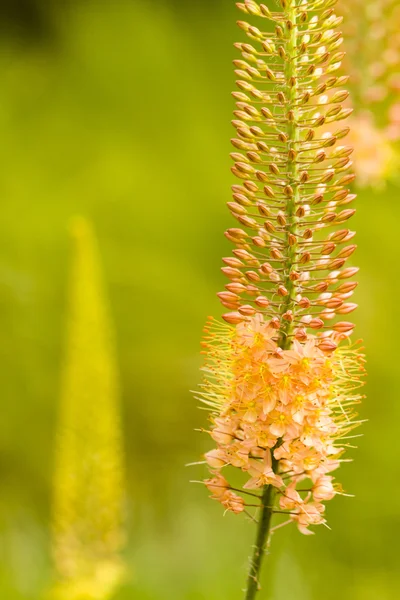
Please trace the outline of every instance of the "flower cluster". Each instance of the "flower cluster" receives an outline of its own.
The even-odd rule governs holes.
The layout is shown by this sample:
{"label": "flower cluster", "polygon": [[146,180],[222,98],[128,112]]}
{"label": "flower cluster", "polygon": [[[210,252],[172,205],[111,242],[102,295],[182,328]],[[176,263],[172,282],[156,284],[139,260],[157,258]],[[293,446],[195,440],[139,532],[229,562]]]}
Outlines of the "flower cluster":
{"label": "flower cluster", "polygon": [[328,353],[321,350],[315,336],[309,334],[304,344],[295,340],[290,350],[282,350],[276,343],[276,330],[260,314],[234,327],[225,326],[211,319],[206,329],[205,347],[208,360],[205,369],[207,380],[202,389],[202,399],[212,407],[212,427],[210,433],[218,447],[205,455],[214,477],[205,482],[213,497],[219,500],[225,508],[236,513],[245,510],[245,503],[241,497],[234,493],[220,470],[230,465],[240,469],[248,476],[241,490],[256,490],[270,484],[277,490],[280,510],[289,512],[291,520],[296,521],[301,532],[310,533],[307,526],[325,523],[323,501],[331,499],[340,488],[333,485],[333,478],[329,474],[339,466],[345,447],[344,439],[357,424],[352,408],[361,398],[358,392],[363,359],[357,350],[347,345]]}
{"label": "flower cluster", "polygon": [[[249,497],[264,511],[286,512],[305,534],[311,524],[324,523],[324,502],[340,491],[330,474],[339,465],[349,432],[357,425],[352,407],[362,399],[358,392],[363,357],[348,339],[355,325],[346,318],[358,306],[350,300],[357,285],[352,279],[359,269],[346,263],[355,251],[354,233],[344,225],[356,211],[350,205],[356,197],[349,188],[354,179],[351,157],[353,148],[343,142],[351,130],[341,123],[353,112],[348,106],[347,76],[338,74],[344,54],[340,49],[344,37],[338,29],[343,19],[333,11],[334,0],[280,0],[277,13],[252,0],[237,4],[242,12],[260,19],[260,28],[241,20],[238,24],[250,40],[235,44],[242,57],[234,61],[239,91],[233,93],[236,103],[232,160],[232,172],[241,182],[233,187],[233,200],[227,204],[239,226],[229,228],[225,235],[234,246],[232,255],[224,258],[222,271],[229,281],[218,295],[226,311],[223,323],[210,319],[203,344],[206,357],[205,380],[198,396],[211,410],[211,435],[218,446],[205,455],[213,476],[205,482],[213,497],[234,513],[246,511],[249,504],[242,496]],[[257,554],[266,543],[265,531],[249,576],[249,588],[254,595],[259,566]],[[237,488],[227,482],[232,466],[247,477]]]}
{"label": "flower cluster", "polygon": [[[346,68],[351,77],[350,81],[352,88],[352,102],[354,109],[351,126],[356,135],[351,138],[355,148],[355,168],[358,176],[357,180],[360,185],[380,185],[392,175],[398,162],[400,135],[400,37],[398,33],[400,28],[400,7],[397,0],[338,0],[338,10],[343,16],[344,43]],[[374,164],[370,156],[374,157]]]}

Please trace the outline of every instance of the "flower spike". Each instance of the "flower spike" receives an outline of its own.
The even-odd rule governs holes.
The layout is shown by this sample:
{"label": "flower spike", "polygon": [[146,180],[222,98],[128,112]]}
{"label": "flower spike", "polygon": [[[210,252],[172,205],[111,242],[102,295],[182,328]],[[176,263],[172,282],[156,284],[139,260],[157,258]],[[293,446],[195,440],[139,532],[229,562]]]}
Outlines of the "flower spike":
{"label": "flower spike", "polygon": [[69,293],[65,364],[63,369],[62,392],[57,437],[54,483],[53,516],[53,548],[55,580],[49,595],[53,600],[109,600],[125,578],[125,566],[121,555],[125,544],[124,495],[124,463],[119,404],[118,379],[114,348],[113,331],[102,280],[99,252],[94,231],[89,221],[82,217],[75,217],[70,225],[73,248]]}
{"label": "flower spike", "polygon": [[[213,497],[236,515],[250,506],[246,493],[256,494],[260,513],[256,547],[250,568],[246,599],[253,600],[258,588],[258,578],[273,513],[286,513],[304,535],[311,533],[309,526],[325,524],[324,503],[342,491],[331,474],[341,464],[348,434],[359,424],[353,407],[360,402],[364,358],[358,345],[348,340],[355,326],[348,318],[357,306],[350,300],[357,284],[353,279],[358,269],[346,263],[355,250],[354,233],[346,225],[354,213],[352,205],[355,196],[349,188],[354,178],[351,159],[352,148],[344,143],[350,129],[343,123],[352,111],[346,107],[348,78],[338,72],[342,62],[340,22],[333,9],[334,0],[280,0],[279,13],[253,0],[246,0],[236,6],[249,17],[259,18],[257,26],[242,20],[237,23],[250,40],[235,45],[242,57],[234,61],[237,77],[234,145],[232,173],[241,181],[233,186],[233,199],[227,206],[238,224],[224,233],[234,246],[232,255],[223,259],[222,271],[229,281],[218,295],[226,311],[223,324],[209,317],[203,342],[205,358],[204,379],[197,396],[210,410],[210,435],[217,445],[204,456],[213,476],[204,482]],[[233,489],[229,482],[230,466],[242,472],[242,487]]]}

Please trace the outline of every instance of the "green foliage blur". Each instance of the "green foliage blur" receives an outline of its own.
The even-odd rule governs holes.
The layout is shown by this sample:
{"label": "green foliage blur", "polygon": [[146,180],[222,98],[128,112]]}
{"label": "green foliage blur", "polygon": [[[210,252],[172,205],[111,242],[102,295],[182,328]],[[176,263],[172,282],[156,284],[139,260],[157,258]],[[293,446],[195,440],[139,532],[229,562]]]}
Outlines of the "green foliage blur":
{"label": "green foliage blur", "polygon": [[[23,28],[3,27],[0,45],[0,291],[2,419],[0,425],[0,600],[37,600],[44,598],[51,581],[50,520],[55,427],[60,394],[70,249],[67,228],[71,215],[82,214],[92,221],[99,241],[117,337],[128,479],[129,544],[125,555],[130,576],[115,600],[240,600],[255,526],[239,516],[223,515],[221,507],[208,499],[205,489],[188,481],[204,477],[203,466],[186,467],[211,446],[208,437],[193,431],[206,424],[206,413],[198,409],[189,392],[199,381],[201,329],[208,314],[221,315],[215,292],[222,290],[221,258],[230,251],[222,232],[231,222],[225,203],[230,199],[230,149],[234,50],[236,13],[233,2],[199,3],[88,0],[53,4],[41,36],[29,36]],[[383,191],[360,191],[354,227],[358,230],[356,263],[361,266],[356,332],[366,340],[369,376],[361,417],[367,419],[352,464],[343,465],[340,475],[346,490],[357,497],[335,499],[327,509],[331,530],[319,528],[315,536],[304,538],[292,526],[275,534],[259,600],[392,600],[400,597],[399,429],[400,425],[398,332],[399,190],[389,186]]]}

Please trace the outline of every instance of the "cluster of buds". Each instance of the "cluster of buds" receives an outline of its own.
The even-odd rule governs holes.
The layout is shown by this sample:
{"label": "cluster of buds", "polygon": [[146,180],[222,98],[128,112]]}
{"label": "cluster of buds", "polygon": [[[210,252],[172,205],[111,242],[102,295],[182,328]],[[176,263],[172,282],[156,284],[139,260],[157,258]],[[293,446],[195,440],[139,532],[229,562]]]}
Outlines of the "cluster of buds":
{"label": "cluster of buds", "polygon": [[357,182],[361,185],[379,185],[391,176],[398,161],[398,148],[400,140],[400,35],[400,6],[397,0],[338,0],[338,10],[343,15],[344,47],[346,54],[346,70],[351,75],[352,101],[355,111],[351,121],[352,136],[351,140],[355,148],[355,166],[357,174]]}
{"label": "cluster of buds", "polygon": [[[333,74],[340,66],[343,53],[337,50],[343,40],[336,28],[341,21],[322,0],[311,3],[313,16],[309,18],[310,3],[282,0],[283,13],[272,13],[264,6],[249,0],[239,7],[253,14],[259,14],[276,23],[274,32],[264,32],[244,22],[238,23],[252,40],[252,44],[236,44],[245,60],[235,60],[239,91],[233,94],[237,102],[233,124],[238,134],[231,142],[237,151],[231,154],[234,164],[231,171],[243,182],[233,186],[233,200],[228,207],[241,226],[228,229],[225,236],[236,246],[231,257],[224,258],[223,272],[230,281],[219,295],[223,305],[232,311],[223,316],[228,323],[237,324],[258,313],[270,318],[282,342],[289,343],[292,336],[304,342],[307,329],[320,330],[321,343],[335,347],[336,334],[349,335],[354,327],[351,322],[334,319],[338,315],[349,315],[357,306],[349,300],[357,284],[351,280],[358,268],[344,266],[356,247],[352,242],[355,233],[343,226],[355,212],[350,206],[355,196],[348,187],[353,180],[351,155],[353,148],[341,142],[348,134],[349,128],[338,123],[347,118],[352,111],[342,106],[349,94],[343,87],[349,78]],[[296,24],[289,21],[286,14],[290,3]]]}
{"label": "cluster of buds", "polygon": [[336,0],[280,0],[280,12],[272,12],[266,5],[247,0],[237,5],[243,12],[260,18],[261,29],[241,20],[238,24],[251,40],[235,44],[243,57],[235,61],[238,91],[232,93],[236,101],[234,149],[232,173],[242,181],[233,187],[233,200],[227,205],[240,226],[229,228],[225,236],[234,244],[233,255],[223,259],[223,272],[229,281],[219,298],[228,311],[223,316],[225,323],[209,322],[203,344],[206,357],[205,380],[198,395],[211,409],[211,435],[218,447],[205,455],[214,476],[205,482],[214,497],[233,513],[245,510],[246,505],[228,484],[220,469],[236,467],[250,476],[240,489],[246,494],[250,489],[273,487],[283,512],[287,511],[305,534],[310,524],[324,523],[322,501],[331,498],[337,490],[328,474],[339,465],[345,444],[337,445],[357,423],[351,407],[361,399],[357,391],[363,357],[348,339],[355,326],[347,317],[358,306],[350,300],[357,285],[352,279],[359,269],[345,264],[356,248],[353,242],[354,233],[344,225],[355,212],[350,206],[355,196],[348,187],[353,181],[351,156],[352,147],[343,143],[350,129],[341,123],[353,112],[346,106],[348,77],[337,73],[344,55],[340,48],[344,38],[338,28],[342,21],[332,8]]}

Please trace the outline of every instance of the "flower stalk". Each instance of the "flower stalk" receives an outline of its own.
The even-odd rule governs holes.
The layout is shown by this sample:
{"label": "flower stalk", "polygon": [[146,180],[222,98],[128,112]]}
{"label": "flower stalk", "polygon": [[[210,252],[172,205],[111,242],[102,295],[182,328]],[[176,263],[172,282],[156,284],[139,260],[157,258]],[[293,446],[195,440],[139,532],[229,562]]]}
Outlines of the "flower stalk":
{"label": "flower stalk", "polygon": [[[356,212],[348,206],[356,198],[348,186],[353,181],[351,147],[340,143],[349,133],[349,128],[335,125],[348,117],[352,111],[343,105],[348,96],[346,75],[336,75],[344,55],[339,49],[343,39],[338,28],[341,22],[332,8],[336,0],[281,0],[278,13],[252,0],[237,5],[245,14],[260,18],[260,28],[243,21],[237,22],[252,42],[234,44],[243,57],[234,61],[239,91],[232,93],[236,101],[234,147],[232,172],[242,183],[232,187],[234,201],[227,204],[239,226],[228,229],[225,235],[234,245],[233,256],[225,257],[222,270],[230,282],[218,296],[226,309],[222,324],[210,317],[206,326],[203,344],[205,357],[204,380],[197,397],[210,409],[210,434],[217,446],[204,455],[213,476],[204,482],[212,497],[236,515],[254,506],[245,499],[247,490],[261,491],[261,505],[257,514],[258,528],[245,599],[253,600],[259,588],[259,574],[268,543],[272,519],[287,514],[303,534],[311,534],[310,526],[326,523],[324,502],[342,492],[331,473],[341,464],[348,434],[359,422],[352,407],[362,399],[359,390],[364,360],[358,346],[348,341],[355,324],[341,319],[358,306],[349,300],[358,284],[351,279],[359,269],[345,264],[357,247],[351,242],[355,233],[342,226]],[[242,485],[232,490],[227,477],[233,467],[245,476]]]}
{"label": "flower stalk", "polygon": [[271,504],[273,504],[275,491],[272,485],[265,485],[262,498],[262,505],[256,540],[253,555],[250,563],[245,600],[252,600],[255,598],[259,588],[259,576],[261,569],[264,556],[266,554],[269,537],[271,522],[273,511]]}
{"label": "flower stalk", "polygon": [[[300,193],[298,181],[299,166],[296,157],[296,147],[299,141],[299,130],[297,126],[298,116],[298,101],[297,56],[297,17],[294,0],[290,0],[287,9],[288,22],[292,24],[289,31],[287,47],[287,59],[285,63],[285,81],[289,82],[288,91],[288,112],[291,116],[287,124],[287,171],[288,181],[293,191],[292,195],[288,197],[286,204],[287,224],[286,245],[288,256],[288,271],[286,277],[285,286],[288,291],[287,300],[283,307],[282,315],[289,311],[293,312],[296,293],[295,280],[290,276],[294,273],[298,243],[297,245],[298,233],[297,229],[296,208],[300,199]],[[287,320],[282,328],[279,346],[283,348],[290,347],[290,337],[293,326],[293,321]],[[292,238],[293,242],[289,243]]]}

